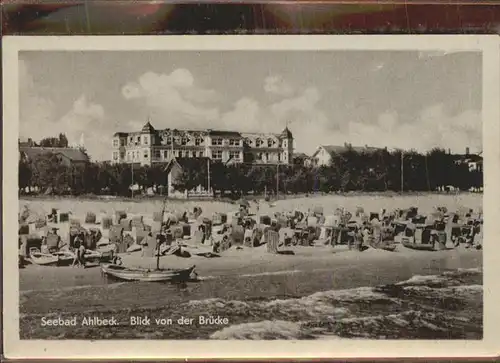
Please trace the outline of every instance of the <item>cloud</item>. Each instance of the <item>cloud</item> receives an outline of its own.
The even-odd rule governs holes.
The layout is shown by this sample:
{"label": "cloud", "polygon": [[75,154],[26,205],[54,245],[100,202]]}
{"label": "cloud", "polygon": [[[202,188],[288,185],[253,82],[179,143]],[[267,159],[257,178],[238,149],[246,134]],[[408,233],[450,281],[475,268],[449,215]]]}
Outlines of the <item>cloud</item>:
{"label": "cloud", "polygon": [[397,114],[393,112],[382,113],[373,123],[349,122],[341,132],[333,132],[325,130],[321,133],[322,137],[331,140],[323,144],[333,144],[342,145],[345,141],[360,146],[367,145],[381,147],[408,149],[414,149],[424,153],[435,147],[450,149],[454,152],[465,152],[465,147],[470,147],[472,151],[482,151],[482,128],[481,113],[472,109],[456,115],[448,114],[443,105],[439,104],[424,109],[417,120],[413,123],[400,123]]}
{"label": "cloud", "polygon": [[243,98],[239,100],[234,104],[232,109],[222,115],[222,127],[247,132],[266,132],[279,133],[287,126],[292,129],[301,130],[294,135],[297,144],[303,149],[312,151],[317,145],[317,137],[309,137],[310,131],[316,130],[320,131],[328,128],[329,121],[325,114],[318,106],[321,96],[319,91],[315,88],[307,88],[296,97],[286,98],[274,103],[268,104],[260,104],[256,100],[249,98]]}
{"label": "cloud", "polygon": [[[298,128],[304,127],[325,128],[328,120],[325,114],[317,107],[321,97],[319,90],[313,87],[307,88],[301,92],[294,91],[287,81],[278,76],[268,77],[264,80],[264,88],[269,93],[281,96],[278,101],[267,103],[260,102],[249,96],[245,96],[237,100],[228,108],[224,108],[216,91],[198,87],[192,73],[185,69],[178,69],[169,74],[158,74],[150,72],[143,74],[137,81],[128,83],[121,89],[124,99],[143,102],[156,127],[185,128],[206,128],[232,130],[243,132],[268,132],[279,133],[288,125],[294,125]],[[136,130],[143,126],[144,121],[130,121],[125,129]],[[301,138],[300,142],[313,145],[314,139]],[[162,124],[161,120],[168,120],[168,124]]]}
{"label": "cloud", "polygon": [[294,92],[293,87],[280,76],[268,76],[264,82],[264,88],[265,92],[272,94],[283,96],[291,96]]}
{"label": "cloud", "polygon": [[263,79],[264,89],[270,97],[258,98],[259,95],[246,94],[230,103],[230,95],[224,100],[216,90],[206,88],[198,84],[190,71],[182,68],[163,74],[148,72],[121,87],[121,99],[138,110],[136,120],[115,116],[113,108],[98,104],[86,94],[78,94],[66,108],[57,99],[51,100],[37,87],[30,73],[29,64],[21,61],[19,65],[21,137],[31,137],[36,140],[63,132],[67,134],[70,143],[79,143],[83,134],[86,147],[94,160],[110,159],[111,135],[118,130],[129,131],[139,130],[149,115],[154,126],[160,128],[206,128],[232,130],[243,132],[280,133],[287,125],[294,135],[296,152],[312,153],[320,144],[332,144],[343,145],[345,141],[357,145],[367,145],[394,148],[414,149],[425,151],[437,146],[463,152],[468,145],[473,151],[482,150],[482,125],[480,111],[470,110],[458,114],[452,113],[441,103],[424,109],[409,122],[409,115],[399,114],[391,109],[383,113],[375,112],[361,118],[345,110],[326,110],[329,95],[315,87],[293,88],[288,81],[279,76],[273,76]]}
{"label": "cloud", "polygon": [[23,60],[19,60],[19,106],[20,128],[19,132],[21,138],[28,138],[39,139],[45,137],[52,136],[53,129],[47,126],[54,122],[54,114],[55,105],[52,100],[46,98],[35,89],[34,81],[29,69],[29,65]]}
{"label": "cloud", "polygon": [[[92,159],[97,160],[110,159],[110,138],[113,132],[107,125],[105,112],[103,106],[89,101],[84,94],[74,101],[71,108],[65,115],[61,117],[57,123],[57,130],[66,134],[68,140],[71,145],[81,145],[82,140]],[[98,132],[95,130],[101,130]]]}
{"label": "cloud", "polygon": [[209,105],[218,99],[215,91],[202,88],[197,86],[193,76],[189,70],[185,69],[177,69],[169,74],[159,74],[152,72],[148,72],[139,77],[138,81],[127,83],[122,89],[122,94],[125,99],[139,101],[137,105],[145,108],[145,112],[157,114],[162,116],[168,118],[170,127],[192,127],[200,122],[208,122],[216,120],[219,116],[219,112],[217,108]]}
{"label": "cloud", "polygon": [[56,137],[60,133],[65,133],[71,146],[79,145],[83,137],[86,147],[94,160],[110,159],[109,151],[110,135],[113,131],[107,125],[103,106],[89,101],[85,95],[78,97],[63,114],[63,116],[58,115],[58,105],[53,100],[46,98],[42,92],[38,89],[32,76],[27,62],[20,60],[19,65],[20,109],[20,138],[24,139],[31,138],[36,141],[49,137]]}
{"label": "cloud", "polygon": [[[141,99],[146,101],[148,106],[160,109],[169,121],[169,127],[186,128],[190,127],[235,130],[242,132],[268,132],[279,133],[287,125],[294,134],[296,151],[311,153],[321,144],[334,144],[343,145],[346,141],[356,145],[366,145],[427,151],[434,147],[449,148],[457,152],[463,151],[467,146],[480,151],[482,142],[481,114],[476,111],[467,111],[458,115],[449,115],[443,105],[434,105],[423,110],[411,124],[401,122],[396,112],[388,111],[363,122],[346,119],[339,120],[333,115],[329,115],[321,108],[322,94],[316,87],[309,87],[301,91],[292,89],[289,83],[280,76],[269,76],[264,81],[264,88],[267,93],[280,96],[279,100],[267,103],[258,101],[253,97],[245,96],[235,101],[228,110],[217,106],[216,91],[199,88],[189,70],[179,69],[169,74],[145,73],[136,83],[130,83],[122,89],[124,97],[128,99]],[[182,122],[174,118],[171,123],[168,115],[183,115]],[[142,122],[132,122],[130,126],[136,129],[142,126]],[[207,103],[213,107],[206,107]]]}

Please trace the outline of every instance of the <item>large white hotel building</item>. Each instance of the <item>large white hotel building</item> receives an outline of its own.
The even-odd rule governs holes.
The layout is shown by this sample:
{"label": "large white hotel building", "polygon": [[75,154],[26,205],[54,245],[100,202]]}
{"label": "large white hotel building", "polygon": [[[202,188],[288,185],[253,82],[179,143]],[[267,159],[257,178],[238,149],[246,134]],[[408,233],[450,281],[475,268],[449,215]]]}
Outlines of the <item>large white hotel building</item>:
{"label": "large white hotel building", "polygon": [[286,127],[281,134],[242,133],[232,131],[202,130],[184,130],[168,129],[156,130],[148,121],[140,131],[127,133],[123,132],[115,133],[112,142],[113,149],[112,158],[112,163],[137,163],[143,165],[149,165],[157,163],[165,163],[174,158],[197,158],[204,157],[227,163],[288,164],[292,164],[293,142],[293,135]]}

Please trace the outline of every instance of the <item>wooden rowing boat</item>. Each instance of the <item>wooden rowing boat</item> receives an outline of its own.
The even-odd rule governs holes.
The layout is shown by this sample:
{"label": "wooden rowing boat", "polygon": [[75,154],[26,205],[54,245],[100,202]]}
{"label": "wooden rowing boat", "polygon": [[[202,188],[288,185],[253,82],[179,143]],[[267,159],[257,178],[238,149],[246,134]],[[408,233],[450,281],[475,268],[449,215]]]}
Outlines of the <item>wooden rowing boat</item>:
{"label": "wooden rowing boat", "polygon": [[112,264],[104,264],[100,266],[104,274],[106,274],[122,280],[131,281],[157,282],[176,281],[188,281],[194,272],[195,267],[194,265],[188,268],[182,269],[157,269],[155,270],[125,267],[120,265]]}
{"label": "wooden rowing boat", "polygon": [[434,243],[419,243],[415,242],[408,238],[402,238],[401,243],[404,247],[416,250],[435,251],[437,250]]}
{"label": "wooden rowing boat", "polygon": [[396,250],[397,246],[396,244],[388,244],[386,245],[385,245],[381,247],[378,247],[381,249],[392,252]]}
{"label": "wooden rowing boat", "polygon": [[370,248],[379,249],[392,252],[396,250],[397,246],[397,244],[392,242],[382,242],[377,244],[372,242],[373,243],[369,243]]}
{"label": "wooden rowing boat", "polygon": [[44,253],[37,251],[32,251],[30,254],[30,260],[35,264],[42,266],[65,266],[69,265],[73,262],[74,258],[74,254],[68,251],[62,251],[51,253]]}

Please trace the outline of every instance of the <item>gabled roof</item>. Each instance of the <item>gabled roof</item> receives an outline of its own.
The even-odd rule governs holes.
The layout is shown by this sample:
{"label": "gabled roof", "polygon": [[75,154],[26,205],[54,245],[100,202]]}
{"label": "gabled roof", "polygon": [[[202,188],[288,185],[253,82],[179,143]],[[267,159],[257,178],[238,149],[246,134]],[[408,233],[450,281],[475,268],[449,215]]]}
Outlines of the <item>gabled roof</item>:
{"label": "gabled roof", "polygon": [[128,133],[124,132],[117,132],[112,136],[117,137],[124,137],[128,136]]}
{"label": "gabled roof", "polygon": [[345,152],[349,150],[352,150],[358,153],[373,153],[377,151],[382,150],[381,148],[365,146],[353,146],[349,144],[345,144],[344,146],[332,145],[321,145],[319,146],[317,151],[315,152],[313,156],[314,156],[318,153],[321,148],[323,149],[331,155],[333,154],[337,154]]}
{"label": "gabled roof", "polygon": [[63,156],[74,162],[89,162],[89,156],[84,152],[80,149],[76,148],[68,148],[46,147],[20,147],[19,151],[25,154],[28,158],[32,159],[44,155],[52,153],[53,154],[58,154]]}
{"label": "gabled roof", "polygon": [[287,126],[282,132],[280,135],[280,137],[285,138],[289,138],[287,139],[293,138],[293,136],[291,132],[288,128]]}
{"label": "gabled roof", "polygon": [[207,157],[191,157],[185,158],[181,157],[179,158],[175,157],[170,160],[167,164],[164,169],[167,172],[169,172],[172,166],[176,165],[182,169],[186,168],[191,169],[200,169],[205,166],[210,159]]}
{"label": "gabled roof", "polygon": [[149,121],[142,127],[141,133],[144,133],[151,134],[156,132],[155,128],[153,127]]}

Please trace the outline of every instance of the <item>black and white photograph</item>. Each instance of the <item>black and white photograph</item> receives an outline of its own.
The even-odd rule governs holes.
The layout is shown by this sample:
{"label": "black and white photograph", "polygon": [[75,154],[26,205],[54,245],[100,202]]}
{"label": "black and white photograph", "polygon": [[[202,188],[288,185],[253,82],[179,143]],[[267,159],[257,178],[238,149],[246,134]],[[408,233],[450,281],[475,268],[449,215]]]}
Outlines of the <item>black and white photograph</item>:
{"label": "black and white photograph", "polygon": [[217,37],[199,37],[176,49],[172,40],[158,40],[153,47],[134,41],[52,39],[26,48],[18,44],[8,57],[14,74],[4,81],[4,93],[14,81],[12,101],[4,115],[4,172],[4,193],[13,204],[4,207],[4,250],[4,276],[15,275],[12,293],[16,295],[13,325],[20,342],[111,341],[127,350],[126,340],[157,341],[299,341],[349,345],[352,355],[364,341],[433,341],[482,343],[486,339],[483,255],[496,221],[486,228],[492,207],[498,207],[496,186],[485,183],[485,175],[498,167],[498,135],[483,134],[497,131],[497,110],[488,113],[484,105],[498,106],[498,72],[486,69],[491,40],[486,36],[427,37],[427,42],[405,36],[375,45],[364,37],[295,37],[295,42],[278,36],[262,38],[247,49],[240,37],[228,37],[218,44]]}

